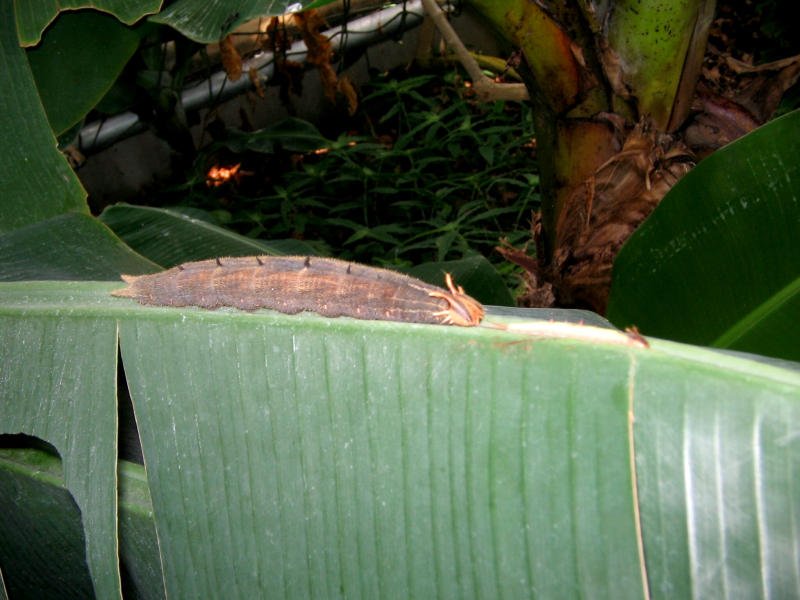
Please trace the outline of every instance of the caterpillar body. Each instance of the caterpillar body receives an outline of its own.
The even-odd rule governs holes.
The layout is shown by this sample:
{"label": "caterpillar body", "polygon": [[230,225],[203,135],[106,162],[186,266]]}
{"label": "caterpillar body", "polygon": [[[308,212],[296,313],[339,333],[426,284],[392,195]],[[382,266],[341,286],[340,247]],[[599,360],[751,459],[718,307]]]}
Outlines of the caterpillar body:
{"label": "caterpillar body", "polygon": [[362,319],[470,326],[478,326],[484,315],[483,306],[454,284],[450,275],[445,273],[446,289],[431,285],[415,278],[389,270],[328,258],[293,256],[288,257],[252,256],[253,257],[220,258],[186,263],[162,272],[150,275],[122,275],[127,287],[111,292],[116,296],[132,298],[143,304],[163,306],[195,306],[209,309],[232,307],[243,310],[272,309],[288,314],[310,311],[328,317],[344,316]]}

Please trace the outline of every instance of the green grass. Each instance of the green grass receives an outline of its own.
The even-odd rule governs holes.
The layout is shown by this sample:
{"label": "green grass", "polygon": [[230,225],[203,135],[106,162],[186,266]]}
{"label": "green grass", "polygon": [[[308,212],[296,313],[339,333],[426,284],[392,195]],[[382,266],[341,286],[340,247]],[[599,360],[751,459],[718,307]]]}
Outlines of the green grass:
{"label": "green grass", "polygon": [[[168,193],[160,203],[187,204],[211,211],[219,223],[246,235],[263,239],[296,238],[318,243],[330,254],[362,262],[401,266],[434,260],[452,260],[479,253],[490,259],[508,276],[512,271],[493,250],[502,236],[517,244],[528,239],[531,213],[539,207],[538,174],[531,144],[534,134],[529,107],[508,103],[478,104],[455,71],[410,75],[404,72],[378,75],[361,90],[360,110],[351,118],[338,113],[316,126],[294,118],[257,132],[223,131],[198,157],[188,183],[180,186],[180,201]],[[237,181],[214,188],[205,185],[205,174],[213,164],[241,164],[245,174]]]}

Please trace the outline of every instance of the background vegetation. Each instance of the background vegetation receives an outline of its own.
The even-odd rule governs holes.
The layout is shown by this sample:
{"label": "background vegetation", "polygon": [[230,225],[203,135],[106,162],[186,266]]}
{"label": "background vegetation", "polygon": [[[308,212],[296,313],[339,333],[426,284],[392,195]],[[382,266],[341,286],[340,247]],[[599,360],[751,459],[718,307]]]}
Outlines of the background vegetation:
{"label": "background vegetation", "polygon": [[[56,12],[0,6],[0,125],[7,134],[0,156],[3,201],[0,206],[0,429],[4,446],[35,445],[40,450],[5,448],[0,455],[0,568],[10,596],[116,597],[122,587],[130,597],[299,596],[611,596],[709,597],[731,589],[753,598],[796,596],[800,574],[792,549],[800,538],[797,471],[798,373],[792,362],[738,356],[576,324],[545,320],[604,322],[591,313],[490,309],[488,320],[510,329],[440,327],[275,314],[143,307],[110,296],[121,273],[143,273],[212,255],[333,252],[359,257],[380,253],[388,264],[457,258],[428,266],[425,276],[438,281],[445,269],[488,304],[513,302],[486,255],[497,232],[520,238],[529,209],[553,200],[544,168],[529,169],[531,122],[542,160],[543,113],[527,108],[476,104],[456,76],[376,79],[364,103],[377,107],[344,134],[293,120],[256,132],[207,127],[212,145],[196,148],[175,92],[191,79],[189,58],[200,41],[211,41],[250,16],[248,7],[181,0],[151,19],[108,1],[102,37],[73,82],[53,85],[51,78],[68,76],[65,40],[89,47],[98,23],[81,12],[58,15],[59,44],[45,38],[38,51],[51,51],[62,68],[43,70],[31,49]],[[791,112],[708,157],[676,185],[617,258],[609,314],[620,324],[785,358],[797,358],[798,113]],[[157,207],[116,205],[92,216],[83,190],[54,141],[94,110],[113,105],[134,108],[179,151],[175,184],[157,195]],[[145,467],[120,459],[119,440],[131,433],[134,411]],[[208,168],[241,160],[240,177],[218,187],[207,185]],[[164,209],[178,194],[200,200],[199,206]],[[256,174],[253,164],[266,159],[280,168]],[[164,41],[175,41],[175,61],[165,63]],[[338,211],[338,231],[325,225],[328,211]],[[523,123],[522,138],[510,129],[511,118]]]}
{"label": "background vegetation", "polygon": [[[508,273],[510,266],[492,251],[502,237],[517,245],[526,239],[531,215],[538,205],[532,122],[529,107],[498,102],[487,104],[478,102],[454,69],[415,75],[404,70],[376,75],[363,89],[357,113],[346,119],[327,119],[319,126],[330,133],[327,138],[311,123],[291,118],[255,132],[221,129],[216,141],[198,152],[190,182],[141,198],[148,204],[195,206],[209,211],[217,222],[248,236],[268,240],[291,238],[306,240],[325,253],[363,262],[405,267],[424,262],[456,259],[482,254]],[[241,165],[239,178],[217,188],[207,186],[207,172],[214,165]]]}

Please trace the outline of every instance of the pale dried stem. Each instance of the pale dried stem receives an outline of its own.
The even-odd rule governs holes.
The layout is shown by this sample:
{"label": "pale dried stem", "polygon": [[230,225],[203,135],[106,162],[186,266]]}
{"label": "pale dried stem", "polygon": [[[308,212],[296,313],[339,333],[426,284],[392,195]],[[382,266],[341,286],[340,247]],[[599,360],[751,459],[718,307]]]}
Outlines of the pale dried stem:
{"label": "pale dried stem", "polygon": [[485,75],[475,59],[466,48],[458,35],[448,21],[444,12],[435,0],[421,0],[423,7],[436,26],[445,42],[454,52],[472,80],[473,88],[480,99],[484,101],[505,100],[521,102],[528,99],[528,92],[524,84],[504,84],[498,83]]}

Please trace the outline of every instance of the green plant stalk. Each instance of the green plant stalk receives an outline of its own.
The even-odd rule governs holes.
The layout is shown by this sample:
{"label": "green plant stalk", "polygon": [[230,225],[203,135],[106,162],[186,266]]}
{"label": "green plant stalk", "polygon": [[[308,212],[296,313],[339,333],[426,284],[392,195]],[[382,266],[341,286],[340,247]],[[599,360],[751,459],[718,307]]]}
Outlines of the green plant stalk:
{"label": "green plant stalk", "polygon": [[[679,126],[686,116],[705,50],[709,28],[717,0],[618,0],[610,14],[606,34],[611,55],[607,56],[606,65],[612,87],[618,95],[626,98],[629,94],[635,98],[639,114],[649,116],[659,130],[666,131],[672,121],[673,128]],[[683,91],[680,108],[673,117],[674,109],[679,90]],[[620,68],[618,73],[609,68],[612,63]]]}
{"label": "green plant stalk", "polygon": [[543,237],[548,254],[553,251],[555,224],[566,198],[618,150],[621,143],[609,125],[592,121],[601,113],[614,112],[632,121],[647,114],[659,130],[678,125],[685,116],[703,56],[713,0],[645,1],[624,0],[611,6],[589,7],[586,2],[529,2],[525,0],[472,0],[469,4],[490,21],[502,37],[521,49],[528,65],[520,70],[534,104],[542,191]]}
{"label": "green plant stalk", "polygon": [[[578,47],[563,26],[553,18],[543,5],[521,0],[502,1],[476,0],[469,4],[489,20],[501,36],[523,51],[527,64],[520,68],[520,74],[528,87],[533,106],[538,161],[541,177],[544,246],[552,252],[557,215],[571,189],[578,185],[610,157],[615,148],[612,131],[607,127],[590,122],[584,118],[612,110],[612,102],[605,88],[595,83],[604,80],[597,60],[580,65],[575,51]],[[579,15],[575,6],[568,6],[563,10],[572,12],[570,22],[577,22]],[[593,51],[584,49],[581,55],[591,58]],[[584,38],[584,33],[573,37]]]}
{"label": "green plant stalk", "polygon": [[581,78],[582,67],[570,49],[573,41],[567,33],[548,13],[540,4],[522,0],[498,1],[486,0],[471,0],[470,5],[487,18],[501,36],[522,50],[535,83],[532,98],[537,99],[554,114],[563,114],[579,104],[582,85]]}

